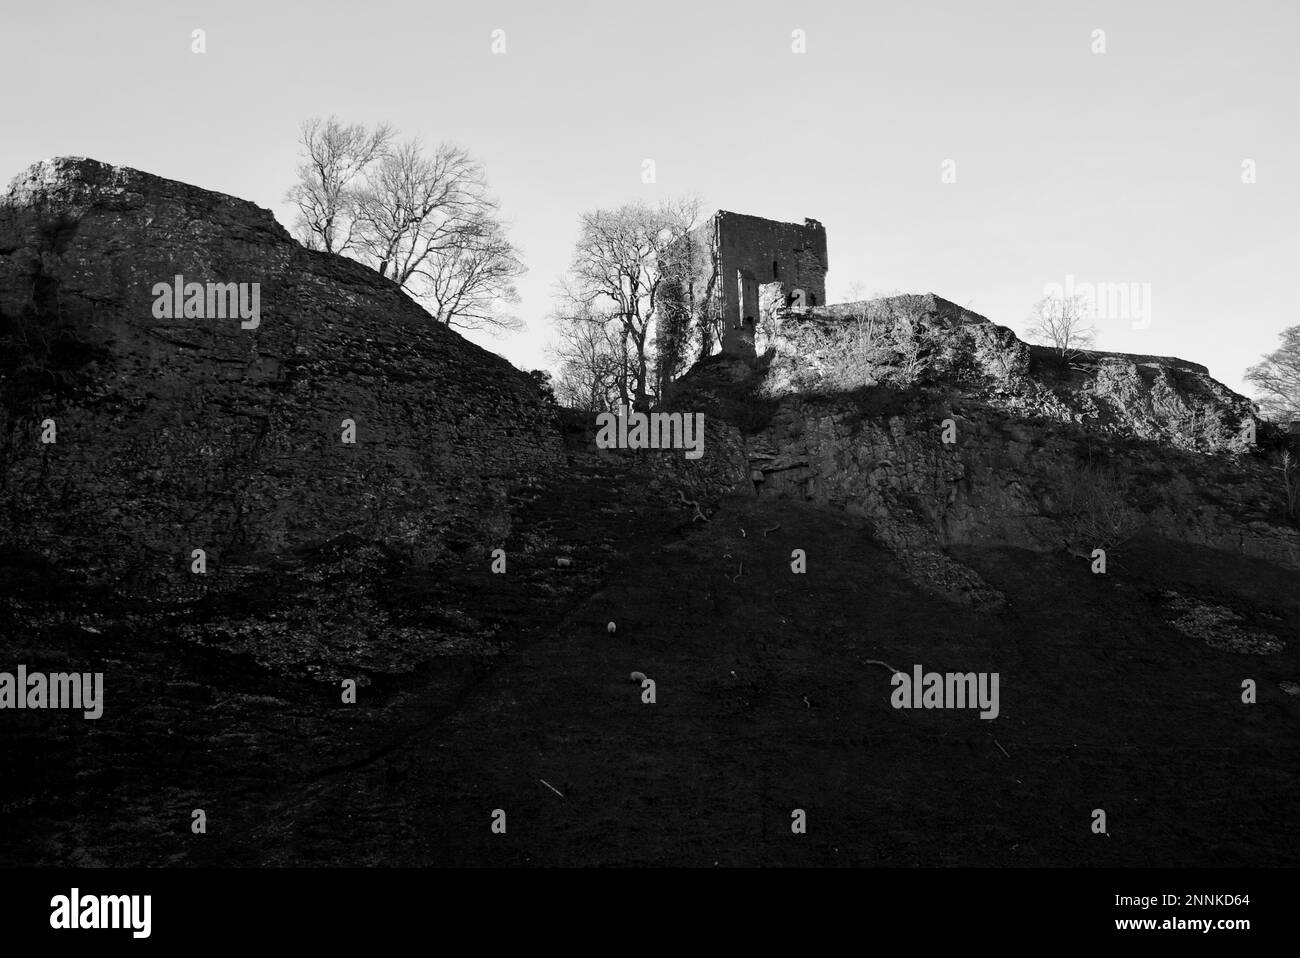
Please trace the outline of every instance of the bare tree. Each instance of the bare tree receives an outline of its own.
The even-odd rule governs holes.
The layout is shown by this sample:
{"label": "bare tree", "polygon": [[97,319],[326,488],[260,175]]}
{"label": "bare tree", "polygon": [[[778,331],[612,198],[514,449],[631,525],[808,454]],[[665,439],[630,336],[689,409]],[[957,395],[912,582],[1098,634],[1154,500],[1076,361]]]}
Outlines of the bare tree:
{"label": "bare tree", "polygon": [[867,285],[864,281],[857,279],[849,283],[846,289],[844,302],[848,303],[866,301],[869,296]]}
{"label": "bare tree", "polygon": [[1263,357],[1262,361],[1246,371],[1244,378],[1260,389],[1257,401],[1263,416],[1277,422],[1286,422],[1300,420],[1300,324],[1284,330],[1280,335],[1282,346],[1274,352]]}
{"label": "bare tree", "polygon": [[1031,315],[1027,335],[1041,343],[1057,350],[1063,358],[1071,358],[1082,350],[1090,349],[1096,341],[1096,331],[1089,319],[1091,311],[1085,297],[1077,295],[1069,297],[1046,296],[1036,304]]}
{"label": "bare tree", "polygon": [[460,245],[427,259],[415,273],[419,278],[420,297],[432,306],[432,312],[442,322],[450,326],[473,329],[517,330],[523,327],[522,320],[503,311],[502,304],[514,305],[520,301],[515,282],[526,271],[518,250],[509,240],[501,223],[494,218],[486,216],[462,234]]}
{"label": "bare tree", "polygon": [[410,140],[383,156],[357,197],[358,245],[363,258],[382,275],[405,287],[431,257],[451,252],[471,238],[485,212],[495,207],[486,197],[482,168],[462,148],[443,143],[427,156],[418,140]]}
{"label": "bare tree", "polygon": [[1144,522],[1143,513],[1133,504],[1133,487],[1129,477],[1113,464],[1095,464],[1090,459],[1088,463],[1064,470],[1062,478],[1063,501],[1067,527],[1079,542],[1110,551],[1120,548],[1134,537]]}
{"label": "bare tree", "polygon": [[327,121],[317,117],[304,122],[300,129],[300,144],[305,152],[305,161],[298,168],[299,181],[287,192],[286,200],[294,203],[300,213],[296,225],[300,239],[307,247],[342,254],[351,248],[355,221],[356,188],[373,162],[386,155],[393,134],[389,126],[381,124],[370,130],[360,124],[344,125],[332,115]]}
{"label": "bare tree", "polygon": [[349,194],[352,225],[346,248],[350,255],[393,280],[449,327],[516,330],[524,323],[501,307],[519,302],[515,281],[526,271],[517,248],[510,242],[498,214],[498,203],[489,194],[481,166],[465,150],[444,142],[428,153],[415,138],[396,147],[386,147]]}
{"label": "bare tree", "polygon": [[[598,210],[582,215],[570,273],[567,297],[594,316],[605,315],[622,328],[622,338],[632,356],[632,402],[638,409],[648,406],[651,329],[659,314],[659,295],[664,278],[665,252],[696,225],[699,217],[699,201],[688,198],[652,208],[638,201],[612,210]],[[597,310],[601,305],[609,311],[603,314]]]}
{"label": "bare tree", "polygon": [[555,395],[560,404],[566,407],[595,412],[612,409],[618,403],[629,404],[631,355],[619,324],[611,321],[612,317],[595,315],[579,307],[573,310],[559,313],[552,319],[558,336],[547,351],[560,368],[554,382]]}

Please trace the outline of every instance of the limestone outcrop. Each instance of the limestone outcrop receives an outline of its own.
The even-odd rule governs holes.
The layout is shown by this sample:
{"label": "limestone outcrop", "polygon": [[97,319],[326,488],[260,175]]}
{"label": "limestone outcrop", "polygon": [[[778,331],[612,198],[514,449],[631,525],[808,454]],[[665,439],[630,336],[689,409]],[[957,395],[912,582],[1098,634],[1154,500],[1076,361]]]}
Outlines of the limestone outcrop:
{"label": "limestone outcrop", "polygon": [[1012,331],[932,294],[801,310],[780,308],[780,295],[769,296],[757,333],[758,365],[717,356],[688,375],[671,400],[683,408],[709,408],[734,423],[746,449],[747,467],[732,470],[735,487],[752,484],[758,493],[824,503],[872,518],[881,539],[912,557],[960,544],[1011,545],[1043,550],[1111,548],[1140,531],[1246,554],[1300,569],[1300,530],[1285,518],[1281,481],[1266,445],[1278,443],[1249,401],[1213,378],[1205,367],[1176,358],[1084,351],[1067,354],[1021,342]]}
{"label": "limestone outcrop", "polygon": [[[16,178],[0,202],[0,534],[7,551],[124,588],[169,582],[184,590],[202,578],[189,575],[192,549],[205,549],[210,579],[350,534],[419,563],[471,544],[481,548],[503,533],[505,489],[551,469],[562,453],[554,413],[524,373],[437,323],[394,284],[355,262],[302,248],[266,211],[246,201],[96,160],[63,158],[37,164]],[[256,324],[236,314],[234,295],[257,292]],[[192,284],[205,295],[191,301],[158,290]],[[344,442],[350,422],[356,442]]]}

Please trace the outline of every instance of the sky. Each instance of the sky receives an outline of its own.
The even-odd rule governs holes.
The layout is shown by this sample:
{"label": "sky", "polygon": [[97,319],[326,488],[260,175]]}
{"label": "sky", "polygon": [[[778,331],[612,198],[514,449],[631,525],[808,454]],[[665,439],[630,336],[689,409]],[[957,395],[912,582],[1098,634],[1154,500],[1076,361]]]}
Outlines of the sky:
{"label": "sky", "polygon": [[[933,292],[1023,333],[1031,308],[1051,285],[1111,283],[1145,295],[1097,318],[1098,349],[1175,356],[1207,365],[1214,377],[1250,395],[1242,375],[1300,316],[1286,285],[1300,261],[1300,56],[1300,2],[1127,0],[1123,2],[798,0],[459,2],[224,0],[211,3],[49,0],[8,6],[0,23],[0,57],[10,81],[0,128],[0,182],[40,160],[59,155],[88,156],[250,199],[292,226],[294,210],[283,200],[298,165],[298,125],[312,115],[394,125],[404,137],[460,144],[481,160],[530,271],[520,285],[522,334],[469,337],[524,368],[547,367],[553,289],[570,261],[580,213],[631,201],[697,195],[705,206],[791,221],[816,218],[828,229],[830,302],[850,293]],[[191,52],[193,30],[206,32],[206,53]],[[505,52],[493,53],[493,31],[504,31]],[[654,161],[654,183],[642,181],[646,159]]]}

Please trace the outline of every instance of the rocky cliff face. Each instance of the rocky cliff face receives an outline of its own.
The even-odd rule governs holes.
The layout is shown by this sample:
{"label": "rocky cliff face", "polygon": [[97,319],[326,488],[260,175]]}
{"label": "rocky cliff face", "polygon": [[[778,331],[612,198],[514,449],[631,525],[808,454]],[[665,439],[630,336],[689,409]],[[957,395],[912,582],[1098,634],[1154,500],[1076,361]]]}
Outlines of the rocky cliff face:
{"label": "rocky cliff face", "polygon": [[794,312],[770,309],[759,325],[757,345],[764,358],[756,369],[718,359],[690,374],[672,399],[683,408],[706,408],[734,423],[749,469],[731,469],[733,487],[828,504],[871,518],[881,538],[953,592],[982,601],[980,586],[945,564],[939,550],[959,544],[1012,545],[1042,550],[1116,548],[1133,535],[1146,532],[1300,567],[1300,530],[1284,517],[1281,479],[1251,433],[1267,435],[1251,403],[1212,378],[1204,366],[1171,358],[1088,351],[1067,357],[1021,342],[1012,331],[931,294]]}
{"label": "rocky cliff face", "polygon": [[[506,490],[553,467],[561,455],[555,417],[522,372],[439,325],[391,283],[349,260],[305,250],[266,211],[239,199],[92,160],[65,158],[37,164],[15,179],[0,205],[0,533],[7,551],[118,588],[171,588],[181,592],[236,585],[239,572],[351,535],[418,564],[470,547],[483,548],[507,531]],[[223,285],[213,299],[208,284],[240,284],[248,305],[256,283],[259,314],[254,322],[222,308]],[[173,286],[177,276],[202,286],[203,296],[178,310],[154,285]],[[208,575],[191,575],[192,549],[207,550]],[[347,419],[355,426],[355,443],[344,442]]]}
{"label": "rocky cliff face", "polygon": [[1062,356],[1056,350],[1024,344],[1013,332],[931,293],[813,309],[801,314],[779,309],[766,316],[763,344],[771,359],[764,391],[773,396],[848,390],[883,383],[904,387],[927,383],[945,383],[1020,417],[1081,424],[1104,434],[1154,440],[1183,449],[1244,451],[1249,444],[1240,438],[1260,422],[1251,402],[1212,378],[1206,367],[1177,358],[1084,350]]}

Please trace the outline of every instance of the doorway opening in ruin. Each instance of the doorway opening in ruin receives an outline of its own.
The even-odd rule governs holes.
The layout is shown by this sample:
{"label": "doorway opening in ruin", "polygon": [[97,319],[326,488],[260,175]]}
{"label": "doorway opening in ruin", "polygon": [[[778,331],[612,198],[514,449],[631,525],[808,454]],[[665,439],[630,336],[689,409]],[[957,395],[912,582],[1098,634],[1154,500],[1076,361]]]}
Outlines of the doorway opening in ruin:
{"label": "doorway opening in ruin", "polygon": [[759,313],[759,306],[758,283],[753,274],[747,270],[737,270],[737,283],[739,298],[739,319],[738,328],[753,328]]}

